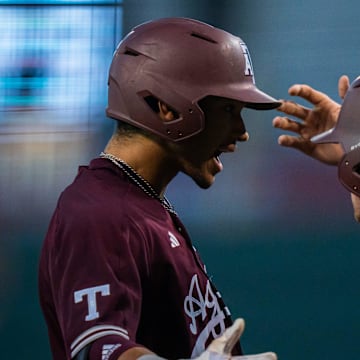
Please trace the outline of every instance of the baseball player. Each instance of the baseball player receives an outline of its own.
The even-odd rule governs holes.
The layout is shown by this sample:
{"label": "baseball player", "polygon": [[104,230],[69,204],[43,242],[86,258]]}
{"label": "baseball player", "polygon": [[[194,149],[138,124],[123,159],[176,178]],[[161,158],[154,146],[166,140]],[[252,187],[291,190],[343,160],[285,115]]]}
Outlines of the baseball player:
{"label": "baseball player", "polygon": [[[249,52],[243,40],[224,31],[195,20],[183,18],[168,18],[149,22],[136,27],[124,38],[115,51],[109,73],[107,115],[116,121],[116,128],[103,153],[88,165],[80,167],[75,180],[61,194],[44,242],[40,261],[39,278],[40,301],[47,324],[53,359],[130,360],[183,359],[220,360],[244,358],[239,341],[244,325],[243,319],[232,321],[230,312],[208,274],[182,222],[164,194],[168,183],[180,172],[186,173],[200,188],[208,188],[213,184],[216,174],[222,171],[221,154],[235,152],[237,142],[247,141],[249,137],[240,114],[242,108],[275,109],[280,103],[256,87]],[[269,352],[254,356],[261,360],[275,360],[276,354]]]}
{"label": "baseball player", "polygon": [[283,101],[278,110],[299,120],[291,119],[285,116],[278,116],[273,119],[274,127],[295,133],[297,135],[281,135],[278,140],[280,145],[297,149],[310,156],[326,164],[338,166],[338,177],[343,186],[350,192],[353,206],[355,219],[360,223],[360,144],[359,140],[360,108],[359,104],[360,96],[360,76],[351,85],[348,77],[344,75],[339,78],[338,87],[339,96],[344,100],[341,106],[323,93],[305,84],[296,84],[289,88],[289,95],[298,96],[310,102],[314,107],[310,109],[292,101]]}

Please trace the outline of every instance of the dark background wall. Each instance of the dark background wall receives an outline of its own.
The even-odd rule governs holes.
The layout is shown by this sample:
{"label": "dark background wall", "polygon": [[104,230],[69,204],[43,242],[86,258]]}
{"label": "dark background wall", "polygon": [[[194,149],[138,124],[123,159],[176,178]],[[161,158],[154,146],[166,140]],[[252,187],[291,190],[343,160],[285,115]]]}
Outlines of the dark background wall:
{"label": "dark background wall", "polygon": [[[336,88],[338,77],[345,72],[353,79],[359,74],[360,30],[358,15],[360,8],[358,1],[330,1],[240,0],[206,1],[126,0],[115,8],[84,5],[77,7],[19,7],[0,6],[0,26],[4,38],[14,40],[0,42],[0,192],[0,329],[1,359],[50,359],[45,326],[37,300],[37,265],[40,246],[59,193],[74,177],[78,165],[86,163],[101,151],[112,131],[112,123],[103,116],[106,102],[106,73],[115,45],[134,25],[155,18],[170,16],[194,17],[237,34],[247,43],[252,56],[257,85],[279,99],[287,96],[287,87],[296,82],[310,83],[339,101]],[[168,194],[188,228],[213,278],[235,317],[245,317],[247,324],[243,342],[246,353],[275,350],[281,359],[357,359],[359,350],[357,336],[360,331],[359,290],[359,225],[353,219],[349,196],[337,181],[336,170],[277,145],[278,131],[270,125],[277,111],[259,112],[246,110],[243,117],[250,134],[250,142],[239,145],[237,153],[222,157],[225,170],[217,178],[215,185],[209,190],[201,190],[181,174],[169,187]],[[32,69],[32,80],[18,72],[19,68]],[[69,35],[59,39],[60,30]],[[30,60],[36,59],[36,72]],[[27,86],[18,84],[25,78]],[[43,30],[57,29],[54,34]],[[20,65],[13,60],[25,59]],[[4,64],[15,64],[10,70]],[[37,50],[24,51],[32,46]]]}

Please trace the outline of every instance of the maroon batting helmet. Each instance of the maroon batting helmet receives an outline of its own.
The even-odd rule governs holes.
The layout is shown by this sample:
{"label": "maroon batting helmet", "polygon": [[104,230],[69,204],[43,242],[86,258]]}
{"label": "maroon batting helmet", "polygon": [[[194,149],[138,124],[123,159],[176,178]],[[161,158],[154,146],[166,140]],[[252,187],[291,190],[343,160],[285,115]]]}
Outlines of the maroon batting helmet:
{"label": "maroon batting helmet", "polygon": [[351,85],[345,96],[339,116],[335,127],[311,139],[313,142],[320,143],[339,143],[343,146],[345,153],[342,159],[338,165],[338,176],[341,183],[351,192],[359,196],[360,196],[360,76]]}
{"label": "maroon batting helmet", "polygon": [[[135,126],[149,131],[170,140],[176,141],[188,138],[202,131],[204,127],[204,115],[197,102],[210,95],[242,101],[246,107],[257,109],[274,109],[281,104],[276,100],[258,89],[255,84],[252,65],[248,49],[243,41],[229,33],[199,21],[185,18],[166,18],[145,23],[134,28],[120,43],[115,52],[109,73],[108,90],[108,106],[106,112],[109,117],[127,122]],[[150,99],[160,100],[176,112],[179,116],[172,121],[163,122],[150,105]]]}

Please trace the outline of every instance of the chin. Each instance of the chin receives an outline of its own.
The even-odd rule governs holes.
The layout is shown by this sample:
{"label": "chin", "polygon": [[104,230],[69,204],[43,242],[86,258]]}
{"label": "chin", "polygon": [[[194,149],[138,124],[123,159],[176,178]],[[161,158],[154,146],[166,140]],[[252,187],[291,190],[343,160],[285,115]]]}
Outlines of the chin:
{"label": "chin", "polygon": [[203,189],[207,189],[212,186],[215,181],[215,176],[217,172],[213,169],[209,167],[207,163],[206,163],[201,166],[193,166],[188,168],[183,172],[187,175],[201,188]]}
{"label": "chin", "polygon": [[212,179],[201,177],[203,178],[193,178],[193,179],[198,186],[203,189],[207,189],[211,187],[213,184],[215,180],[215,177],[210,178]]}

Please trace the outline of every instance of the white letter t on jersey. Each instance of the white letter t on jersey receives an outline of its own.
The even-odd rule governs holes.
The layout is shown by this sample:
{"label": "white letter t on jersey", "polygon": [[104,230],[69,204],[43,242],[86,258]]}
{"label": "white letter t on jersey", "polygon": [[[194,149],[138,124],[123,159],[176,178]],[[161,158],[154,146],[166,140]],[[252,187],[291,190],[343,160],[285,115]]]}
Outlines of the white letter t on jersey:
{"label": "white letter t on jersey", "polygon": [[97,310],[96,296],[97,292],[101,294],[101,296],[106,296],[110,295],[110,286],[111,285],[107,284],[106,285],[102,285],[94,287],[84,289],[80,290],[74,292],[74,299],[75,303],[78,303],[83,301],[83,296],[87,296],[88,309],[88,313],[86,317],[85,316],[85,321],[90,321],[95,319],[99,317],[99,314]]}

